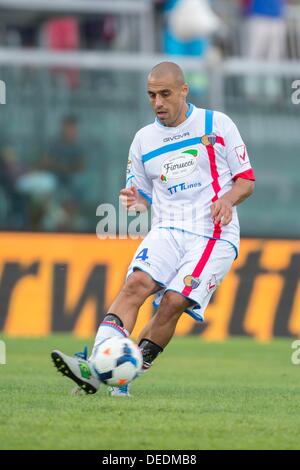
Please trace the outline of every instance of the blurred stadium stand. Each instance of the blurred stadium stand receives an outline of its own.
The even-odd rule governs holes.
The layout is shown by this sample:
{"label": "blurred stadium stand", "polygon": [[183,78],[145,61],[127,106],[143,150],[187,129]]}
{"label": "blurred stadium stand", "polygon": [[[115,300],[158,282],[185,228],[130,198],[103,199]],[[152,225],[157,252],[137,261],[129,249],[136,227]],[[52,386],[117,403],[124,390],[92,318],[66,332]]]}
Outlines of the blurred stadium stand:
{"label": "blurred stadium stand", "polygon": [[[49,2],[38,0],[0,0],[1,18],[1,37],[5,37],[5,29],[13,17],[15,24],[28,16],[28,22],[37,21],[41,24],[47,19],[71,13],[80,19],[89,14],[96,15],[108,14],[117,15],[120,26],[126,24],[125,30],[131,31],[125,50],[121,40],[109,51],[87,51],[59,52],[46,50],[42,47],[25,48],[8,46],[3,38],[0,50],[0,77],[7,85],[7,104],[0,108],[0,132],[2,147],[13,149],[17,160],[31,169],[38,168],[48,142],[57,136],[62,118],[71,114],[78,118],[80,140],[85,152],[86,165],[83,173],[80,203],[80,223],[46,226],[42,224],[32,227],[28,218],[9,217],[12,203],[0,183],[0,229],[6,229],[73,230],[94,231],[96,226],[96,207],[103,202],[118,203],[118,191],[124,184],[128,148],[136,131],[153,119],[145,91],[145,79],[150,68],[156,63],[166,59],[154,46],[156,42],[151,1],[53,0]],[[171,57],[182,65],[191,84],[190,102],[202,107],[211,107],[224,111],[236,121],[247,144],[257,175],[256,195],[239,208],[243,235],[297,237],[300,233],[300,221],[297,201],[300,190],[299,143],[300,107],[292,103],[292,82],[300,77],[300,5],[290,5],[288,11],[287,58],[279,63],[251,62],[241,56],[241,20],[238,14],[237,2],[216,0],[212,3],[227,25],[227,33],[220,54],[212,54],[206,59]],[[275,96],[247,96],[244,85],[246,77],[253,77],[261,87],[269,77],[275,78],[279,91]],[[79,83],[72,87],[66,78],[66,70],[79,71]],[[55,191],[55,200],[60,201],[60,194]],[[221,44],[218,38],[215,45]]]}

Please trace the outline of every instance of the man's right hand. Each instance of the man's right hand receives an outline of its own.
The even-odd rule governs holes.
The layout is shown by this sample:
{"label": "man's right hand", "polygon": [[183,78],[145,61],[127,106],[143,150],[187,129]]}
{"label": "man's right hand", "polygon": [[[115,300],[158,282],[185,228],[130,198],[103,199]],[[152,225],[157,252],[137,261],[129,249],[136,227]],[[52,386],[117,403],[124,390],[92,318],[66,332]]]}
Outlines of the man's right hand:
{"label": "man's right hand", "polygon": [[149,205],[147,201],[141,196],[136,188],[136,187],[133,186],[129,188],[125,188],[120,191],[120,199],[122,206],[128,210],[139,212],[143,212],[147,210]]}

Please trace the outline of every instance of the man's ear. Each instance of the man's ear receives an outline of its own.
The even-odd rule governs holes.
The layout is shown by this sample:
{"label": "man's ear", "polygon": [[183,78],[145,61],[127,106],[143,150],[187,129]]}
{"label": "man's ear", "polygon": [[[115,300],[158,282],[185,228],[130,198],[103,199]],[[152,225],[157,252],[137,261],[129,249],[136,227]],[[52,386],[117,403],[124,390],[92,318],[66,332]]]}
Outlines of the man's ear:
{"label": "man's ear", "polygon": [[189,93],[189,88],[188,84],[184,84],[182,88],[182,92],[183,96],[187,97],[187,96]]}

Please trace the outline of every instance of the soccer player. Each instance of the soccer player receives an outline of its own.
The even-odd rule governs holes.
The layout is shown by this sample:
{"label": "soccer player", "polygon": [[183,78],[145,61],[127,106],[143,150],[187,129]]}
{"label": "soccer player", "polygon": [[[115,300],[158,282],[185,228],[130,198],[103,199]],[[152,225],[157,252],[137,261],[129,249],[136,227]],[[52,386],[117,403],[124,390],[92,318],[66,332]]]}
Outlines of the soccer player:
{"label": "soccer player", "polygon": [[[213,293],[229,270],[239,251],[239,225],[236,207],[253,193],[255,178],[244,143],[236,126],[229,117],[222,113],[198,108],[187,103],[188,87],[181,69],[176,63],[164,62],[154,66],[148,77],[148,96],[156,117],[155,121],[137,132],[130,149],[127,172],[127,183],[120,196],[123,205],[129,209],[143,210],[152,205],[153,216],[151,229],[139,247],[129,267],[125,283],[99,327],[95,340],[92,356],[103,341],[109,337],[116,336],[127,337],[133,330],[140,307],[150,295],[157,293],[156,301],[157,311],[140,334],[139,344],[143,357],[143,369],[147,370],[171,340],[180,317],[185,311],[197,321],[203,321],[205,310]],[[87,352],[73,358],[58,351],[52,351],[52,357],[55,365],[65,375],[72,379],[87,393],[96,393],[100,384],[87,357]],[[129,395],[127,386],[112,389],[112,395]]]}

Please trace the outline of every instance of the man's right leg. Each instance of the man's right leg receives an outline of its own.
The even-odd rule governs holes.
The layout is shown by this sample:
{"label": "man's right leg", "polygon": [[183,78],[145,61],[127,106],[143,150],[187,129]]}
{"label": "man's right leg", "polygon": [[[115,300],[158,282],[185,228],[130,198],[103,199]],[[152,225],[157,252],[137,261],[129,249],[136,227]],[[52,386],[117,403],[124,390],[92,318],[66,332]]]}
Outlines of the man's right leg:
{"label": "man's right leg", "polygon": [[[109,311],[100,325],[96,337],[91,357],[95,354],[99,345],[109,337],[116,336],[127,337],[134,327],[138,313],[139,308],[149,296],[161,288],[149,275],[139,270],[135,270],[128,278],[120,293],[109,309]],[[95,374],[87,357],[82,355],[76,358],[65,355],[59,351],[55,350],[51,354],[55,367],[64,375],[70,378],[81,388],[87,393],[96,393],[100,385],[100,382]]]}
{"label": "man's right leg", "polygon": [[128,278],[119,294],[108,310],[108,312],[103,321],[100,325],[95,340],[92,355],[96,352],[98,346],[106,339],[112,336],[129,336],[134,328],[139,310],[141,306],[149,296],[161,289],[161,287],[146,273],[136,269]]}
{"label": "man's right leg", "polygon": [[[178,247],[178,243],[174,234],[166,230],[155,229],[150,231],[148,235],[139,246],[129,267],[127,281],[116,299],[110,307],[107,314],[99,327],[95,340],[92,356],[96,353],[98,346],[106,339],[113,336],[120,336],[127,337],[134,327],[139,309],[148,296],[158,291],[172,279],[176,273],[176,266],[180,258],[180,251]],[[63,354],[63,358],[59,356],[57,361],[54,360],[56,367],[63,373],[74,379],[65,366],[68,360],[75,360]],[[79,359],[86,362],[81,367],[92,368],[90,363],[85,355]],[[62,357],[62,353],[55,351],[51,354],[59,353]],[[90,393],[95,393],[95,386]],[[79,377],[80,382],[83,381],[82,377]],[[78,366],[76,375],[78,376]],[[85,378],[85,385],[87,381]]]}

